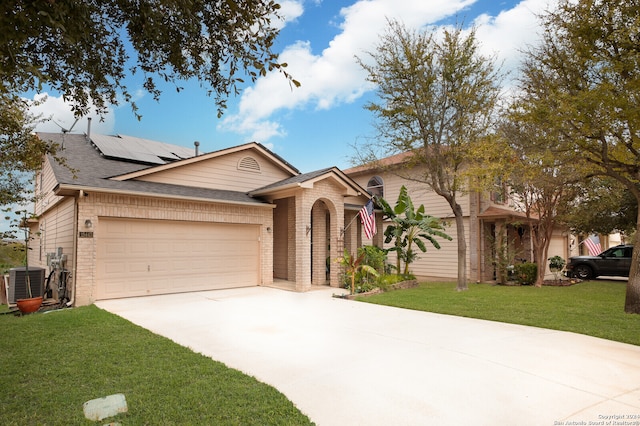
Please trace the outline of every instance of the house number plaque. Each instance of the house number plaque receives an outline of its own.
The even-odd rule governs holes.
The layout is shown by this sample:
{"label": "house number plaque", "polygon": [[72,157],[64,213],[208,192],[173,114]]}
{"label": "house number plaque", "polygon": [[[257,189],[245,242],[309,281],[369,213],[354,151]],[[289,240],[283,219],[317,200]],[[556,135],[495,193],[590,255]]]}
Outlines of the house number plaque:
{"label": "house number plaque", "polygon": [[79,238],[93,238],[93,232],[91,231],[87,232],[79,232]]}

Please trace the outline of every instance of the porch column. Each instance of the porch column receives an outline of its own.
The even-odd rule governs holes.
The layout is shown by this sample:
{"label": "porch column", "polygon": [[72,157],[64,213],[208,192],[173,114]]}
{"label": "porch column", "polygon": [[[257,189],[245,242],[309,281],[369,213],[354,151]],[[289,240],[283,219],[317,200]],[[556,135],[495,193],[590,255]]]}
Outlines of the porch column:
{"label": "porch column", "polygon": [[308,199],[302,191],[295,196],[296,222],[296,238],[295,242],[296,246],[295,263],[296,291],[307,291],[311,289],[311,212],[313,201]]}
{"label": "porch column", "polygon": [[[346,216],[345,223],[351,225],[346,230],[344,234],[344,247],[352,254],[356,253],[358,246],[358,223],[357,212],[349,211],[345,213]],[[343,253],[343,251],[338,253],[337,257],[340,257]]]}
{"label": "porch column", "polygon": [[341,232],[344,228],[344,215],[344,204],[341,199],[339,199],[334,201],[336,213],[331,216],[330,225],[330,250],[329,254],[331,258],[329,283],[331,287],[340,287],[340,265],[334,261],[344,254],[345,236]]}

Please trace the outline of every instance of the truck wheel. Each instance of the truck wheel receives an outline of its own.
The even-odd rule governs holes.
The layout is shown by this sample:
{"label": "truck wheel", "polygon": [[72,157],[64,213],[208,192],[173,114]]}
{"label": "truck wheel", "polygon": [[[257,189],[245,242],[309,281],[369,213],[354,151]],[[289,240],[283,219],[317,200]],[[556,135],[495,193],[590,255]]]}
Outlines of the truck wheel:
{"label": "truck wheel", "polygon": [[591,268],[587,265],[579,265],[575,267],[574,272],[575,277],[576,277],[583,280],[587,280],[593,278],[593,272]]}

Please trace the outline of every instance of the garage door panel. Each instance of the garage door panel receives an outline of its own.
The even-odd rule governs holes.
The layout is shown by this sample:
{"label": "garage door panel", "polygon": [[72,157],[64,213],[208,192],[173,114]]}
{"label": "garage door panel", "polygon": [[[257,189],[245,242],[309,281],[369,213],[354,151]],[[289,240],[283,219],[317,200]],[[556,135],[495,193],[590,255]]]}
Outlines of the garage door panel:
{"label": "garage door panel", "polygon": [[100,218],[98,238],[98,299],[216,289],[259,285],[259,227],[254,225],[198,223],[152,220],[133,220],[109,218]]}

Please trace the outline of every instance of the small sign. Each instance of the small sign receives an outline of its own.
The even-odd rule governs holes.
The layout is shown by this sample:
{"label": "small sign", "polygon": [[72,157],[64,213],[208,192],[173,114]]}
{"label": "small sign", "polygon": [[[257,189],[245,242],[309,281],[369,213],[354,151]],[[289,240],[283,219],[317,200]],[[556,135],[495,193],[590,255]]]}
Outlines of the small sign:
{"label": "small sign", "polygon": [[91,231],[87,232],[79,232],[79,237],[82,238],[93,238],[93,232]]}

